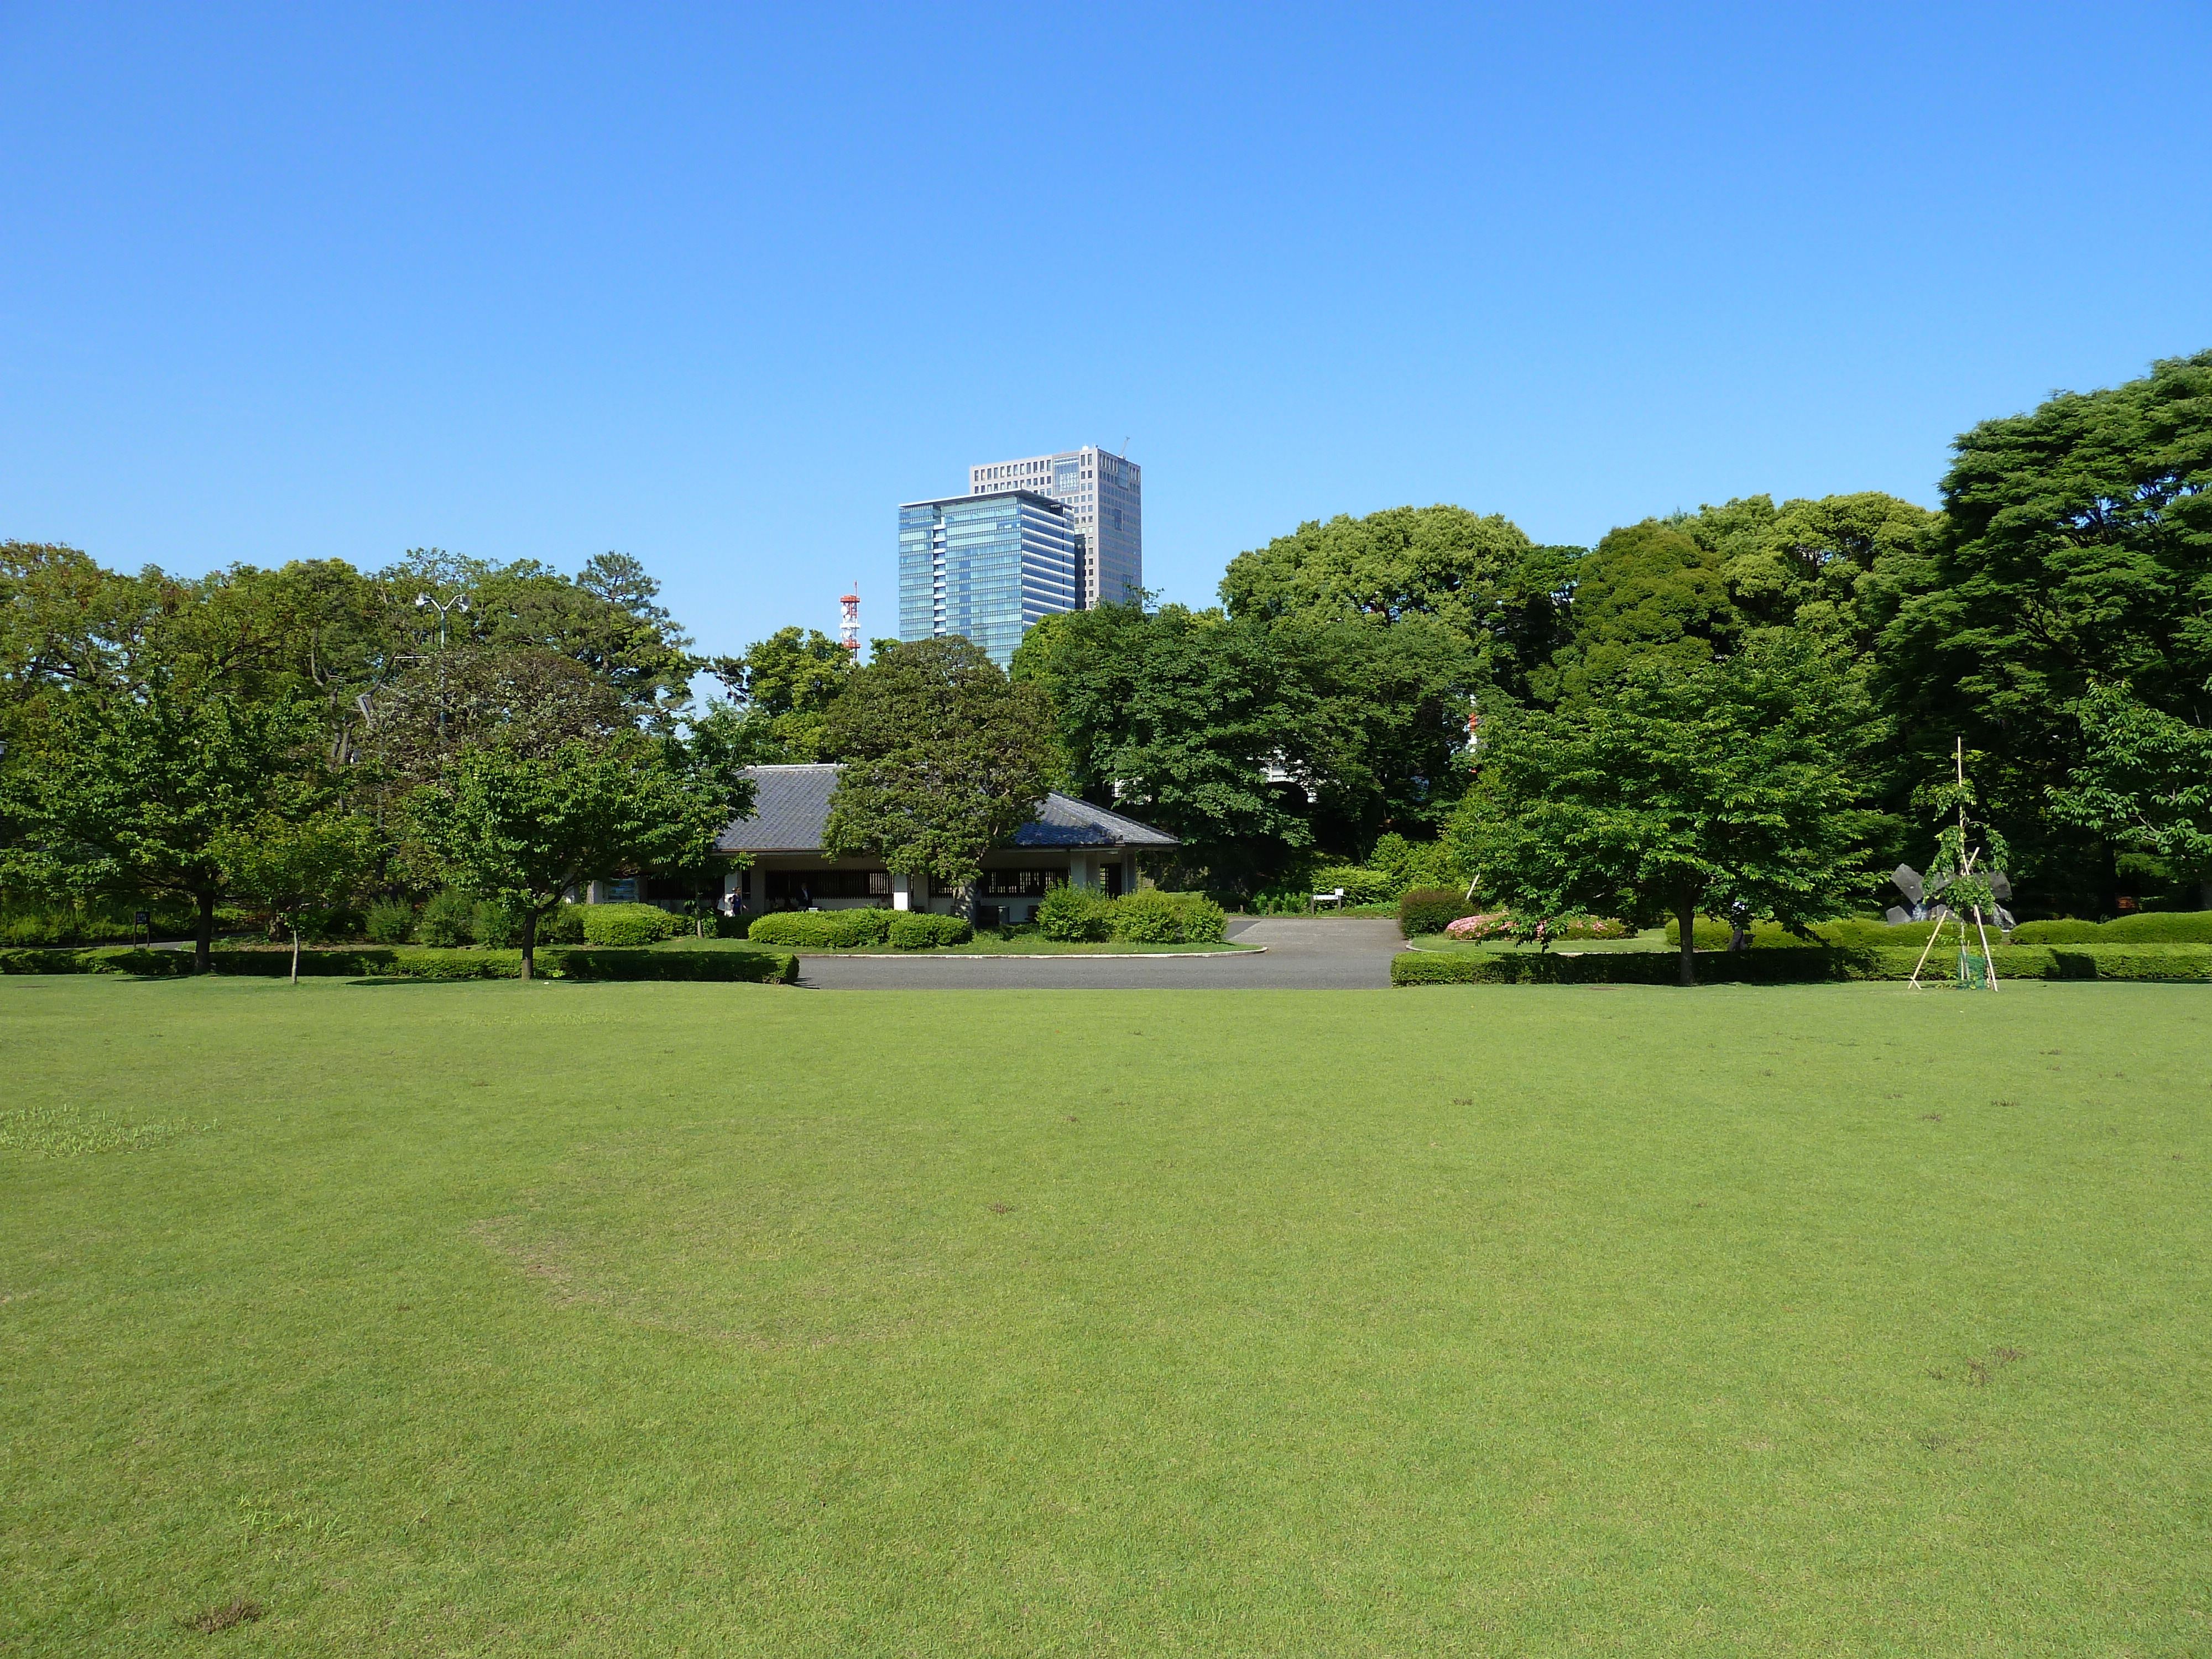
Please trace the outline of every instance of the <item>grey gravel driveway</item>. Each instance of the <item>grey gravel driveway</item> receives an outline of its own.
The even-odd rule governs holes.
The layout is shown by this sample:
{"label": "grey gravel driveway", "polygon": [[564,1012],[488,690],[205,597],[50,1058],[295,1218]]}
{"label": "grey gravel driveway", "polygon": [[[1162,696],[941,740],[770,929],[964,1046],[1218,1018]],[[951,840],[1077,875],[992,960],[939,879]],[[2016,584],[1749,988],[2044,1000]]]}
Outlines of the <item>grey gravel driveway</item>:
{"label": "grey gravel driveway", "polygon": [[1070,956],[1012,958],[929,954],[908,957],[802,956],[800,984],[818,988],[1066,989],[1180,988],[1378,988],[1389,986],[1390,957],[1403,946],[1395,921],[1388,919],[1349,918],[1341,920],[1257,919],[1231,921],[1229,937],[1237,942],[1267,947],[1263,954],[1125,958]]}

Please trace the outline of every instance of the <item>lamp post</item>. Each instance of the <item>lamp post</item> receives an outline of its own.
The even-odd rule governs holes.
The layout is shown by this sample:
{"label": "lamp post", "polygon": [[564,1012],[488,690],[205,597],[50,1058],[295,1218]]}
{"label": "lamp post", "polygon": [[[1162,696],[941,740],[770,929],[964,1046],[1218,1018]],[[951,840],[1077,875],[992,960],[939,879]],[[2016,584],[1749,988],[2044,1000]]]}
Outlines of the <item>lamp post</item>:
{"label": "lamp post", "polygon": [[441,601],[426,590],[417,593],[414,605],[417,611],[434,608],[439,616],[440,690],[438,710],[438,726],[440,744],[442,750],[446,734],[445,677],[444,653],[447,644],[447,620],[449,611],[457,611],[465,616],[471,609],[465,592],[456,593],[450,600]]}

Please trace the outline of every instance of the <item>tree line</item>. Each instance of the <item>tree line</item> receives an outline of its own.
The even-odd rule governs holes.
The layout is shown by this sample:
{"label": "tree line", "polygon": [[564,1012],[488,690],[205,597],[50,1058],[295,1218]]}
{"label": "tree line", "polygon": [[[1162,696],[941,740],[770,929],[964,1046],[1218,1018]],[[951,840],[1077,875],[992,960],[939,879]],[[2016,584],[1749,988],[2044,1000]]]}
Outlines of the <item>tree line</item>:
{"label": "tree line", "polygon": [[[712,832],[749,803],[748,765],[842,760],[830,843],[955,885],[1055,787],[1158,824],[1185,844],[1169,881],[1241,898],[1302,882],[1316,865],[1428,846],[1532,914],[1750,914],[1803,922],[1869,900],[1886,867],[1923,851],[1925,792],[1949,777],[1962,745],[1988,821],[2009,841],[2015,890],[2044,914],[2112,914],[2128,892],[2196,899],[2212,858],[2212,353],[2157,363],[2145,378],[1982,423],[1958,438],[1935,512],[1877,491],[1780,502],[1755,495],[1617,528],[1590,548],[1539,544],[1505,519],[1441,505],[1310,522],[1229,561],[1213,607],[1138,603],[1052,617],[1030,631],[1005,676],[967,641],[878,642],[866,665],[817,630],[781,628],[734,656],[696,655],[636,559],[608,553],[568,576],[534,561],[495,567],[424,549],[375,574],[327,560],[182,578],[113,573],[68,547],[0,545],[0,877],[14,892],[164,896],[191,905],[202,954],[225,894],[295,915],[346,870],[398,890],[447,881],[539,915],[580,881],[641,867],[710,876]],[[689,686],[704,671],[726,694],[695,708]]]}

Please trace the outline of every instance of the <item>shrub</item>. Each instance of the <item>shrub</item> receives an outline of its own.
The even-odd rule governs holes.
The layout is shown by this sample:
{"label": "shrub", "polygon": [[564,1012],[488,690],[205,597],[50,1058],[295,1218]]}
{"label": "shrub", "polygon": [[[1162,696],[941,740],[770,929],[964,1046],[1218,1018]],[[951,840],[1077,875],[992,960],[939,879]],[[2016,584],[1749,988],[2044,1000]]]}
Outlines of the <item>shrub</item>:
{"label": "shrub", "polygon": [[1064,884],[1052,887],[1037,907],[1035,917],[1040,931],[1046,939],[1066,942],[1104,940],[1110,935],[1111,923],[1110,902],[1092,890]]}
{"label": "shrub", "polygon": [[927,949],[966,943],[973,938],[972,927],[964,918],[923,912],[895,913],[878,912],[888,917],[888,940],[894,948],[903,950]]}
{"label": "shrub", "polygon": [[1451,922],[1474,914],[1474,908],[1458,890],[1431,887],[1407,891],[1399,901],[1398,921],[1401,933],[1406,938],[1443,933]]}
{"label": "shrub", "polygon": [[1166,895],[1178,908],[1181,940],[1185,943],[1218,943],[1224,939],[1227,917],[1222,907],[1205,893],[1186,892]]}
{"label": "shrub", "polygon": [[413,940],[416,929],[416,913],[411,906],[403,902],[388,902],[373,904],[367,913],[365,928],[367,937],[375,944],[388,945],[404,945]]}
{"label": "shrub", "polygon": [[780,983],[796,983],[798,977],[798,957],[784,951],[604,950],[563,949],[541,957],[557,977],[607,981],[647,980]]}
{"label": "shrub", "polygon": [[883,939],[893,915],[890,912],[872,909],[776,912],[753,920],[745,936],[755,942],[793,947],[816,949],[848,949]]}
{"label": "shrub", "polygon": [[2024,923],[2014,928],[2011,936],[2014,943],[2048,945],[2082,943],[2094,943],[2102,937],[2099,926],[2094,921],[2073,919],[2056,919]]}
{"label": "shrub", "polygon": [[639,947],[672,937],[682,925],[678,918],[653,906],[640,903],[606,903],[583,906],[582,929],[585,940],[590,945],[608,947]]}
{"label": "shrub", "polygon": [[1110,935],[1116,939],[1141,944],[1195,943],[1218,941],[1225,934],[1226,914],[1205,894],[1144,889],[1112,902],[1109,908]]}
{"label": "shrub", "polygon": [[502,949],[519,948],[522,941],[524,917],[520,910],[501,901],[485,900],[477,904],[474,917],[475,936],[477,943],[484,946]]}
{"label": "shrub", "polygon": [[537,936],[538,945],[580,945],[585,941],[584,913],[589,907],[562,901],[552,912],[540,919]]}
{"label": "shrub", "polygon": [[416,934],[422,945],[433,948],[448,948],[474,942],[477,903],[470,896],[447,888],[436,894],[425,904],[417,920]]}
{"label": "shrub", "polygon": [[1465,880],[1455,866],[1448,848],[1440,842],[1412,842],[1395,831],[1379,838],[1367,860],[1367,868],[1384,877],[1388,896],[1397,896],[1412,889],[1465,886]]}
{"label": "shrub", "polygon": [[1632,924],[1620,919],[1577,915],[1554,925],[1548,932],[1551,938],[1557,939],[1619,939],[1634,938],[1638,930]]}
{"label": "shrub", "polygon": [[1182,920],[1177,904],[1170,896],[1154,890],[1144,890],[1124,896],[1114,903],[1110,921],[1110,929],[1113,938],[1133,943],[1158,944],[1179,942],[1182,936]]}
{"label": "shrub", "polygon": [[1344,902],[1347,905],[1387,902],[1394,896],[1394,884],[1389,872],[1364,866],[1340,865],[1320,867],[1313,873],[1307,893],[1298,896],[1303,902],[1313,894],[1328,893],[1340,887],[1344,890]]}
{"label": "shrub", "polygon": [[1457,939],[1478,942],[1510,935],[1512,920],[1510,911],[1498,911],[1463,916],[1449,923],[1443,930],[1446,936]]}

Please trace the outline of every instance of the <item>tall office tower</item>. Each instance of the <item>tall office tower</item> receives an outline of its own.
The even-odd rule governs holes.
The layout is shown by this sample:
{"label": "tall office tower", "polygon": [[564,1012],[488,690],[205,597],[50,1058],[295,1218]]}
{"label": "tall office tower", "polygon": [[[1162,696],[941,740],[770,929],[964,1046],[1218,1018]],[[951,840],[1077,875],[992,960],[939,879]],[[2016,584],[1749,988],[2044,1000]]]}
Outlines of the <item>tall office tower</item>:
{"label": "tall office tower", "polygon": [[1142,590],[1141,467],[1094,446],[1077,450],[971,468],[971,495],[1015,488],[1035,489],[1067,505],[1079,544],[1079,604],[1084,608],[1133,599]]}
{"label": "tall office tower", "polygon": [[903,641],[958,634],[981,647],[1004,669],[1028,627],[1045,616],[1078,608],[1078,563],[1069,507],[1029,489],[1004,488],[993,492],[902,504],[899,510],[900,637]]}

